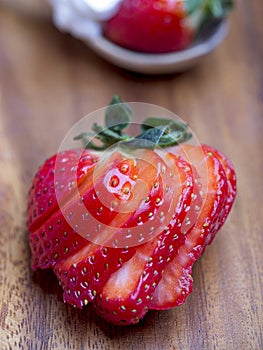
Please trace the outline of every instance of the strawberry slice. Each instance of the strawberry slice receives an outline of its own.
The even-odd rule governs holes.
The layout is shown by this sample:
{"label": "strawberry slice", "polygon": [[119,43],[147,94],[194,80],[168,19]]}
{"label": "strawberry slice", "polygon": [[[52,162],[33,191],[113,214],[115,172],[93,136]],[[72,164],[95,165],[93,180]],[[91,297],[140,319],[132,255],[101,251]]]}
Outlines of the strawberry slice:
{"label": "strawberry slice", "polygon": [[211,229],[211,237],[208,243],[211,244],[215,236],[218,231],[222,226],[226,220],[229,214],[234,202],[236,195],[236,174],[232,162],[221,152],[208,145],[203,145],[203,149],[211,154],[219,160],[225,172],[227,179],[227,197],[226,202],[223,209],[218,217],[218,218]]}
{"label": "strawberry slice", "polygon": [[149,242],[144,244],[137,249],[133,257],[129,260],[119,269],[111,275],[101,292],[96,298],[95,303],[95,307],[97,311],[103,318],[112,323],[117,324],[133,324],[138,322],[145,314],[148,310],[152,294],[156,287],[162,276],[162,271],[165,267],[167,263],[177,252],[179,246],[185,241],[186,227],[182,223],[187,221],[189,231],[192,227],[196,218],[189,217],[189,208],[193,201],[194,180],[192,170],[188,163],[179,158],[170,155],[177,164],[179,172],[179,178],[175,181],[174,185],[176,189],[177,205],[173,219],[165,230],[157,237]]}
{"label": "strawberry slice", "polygon": [[196,167],[198,173],[201,177],[202,187],[201,195],[203,200],[203,205],[194,228],[187,234],[185,244],[181,245],[175,258],[166,266],[162,279],[158,285],[153,295],[153,299],[150,306],[151,309],[167,309],[182,304],[192,290],[192,267],[197,258],[204,252],[206,245],[211,241],[211,234],[210,229],[213,228],[226,203],[226,197],[228,189],[226,175],[222,165],[216,157],[204,147],[201,148],[188,145],[184,145],[178,153],[184,153],[186,157],[190,159],[192,164]]}

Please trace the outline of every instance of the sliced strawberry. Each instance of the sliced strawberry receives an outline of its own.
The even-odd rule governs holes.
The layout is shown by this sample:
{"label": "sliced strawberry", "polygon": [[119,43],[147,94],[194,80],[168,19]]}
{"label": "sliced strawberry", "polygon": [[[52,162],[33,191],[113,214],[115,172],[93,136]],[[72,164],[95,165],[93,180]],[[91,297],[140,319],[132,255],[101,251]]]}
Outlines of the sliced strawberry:
{"label": "sliced strawberry", "polygon": [[[186,231],[182,230],[182,224],[185,220],[189,221],[188,211],[193,199],[194,180],[192,170],[187,163],[176,157],[173,161],[177,162],[180,171],[178,180],[174,184],[176,189],[177,207],[174,214],[173,219],[166,229],[157,237],[153,240],[138,247],[133,257],[125,263],[122,267],[112,274],[95,301],[96,310],[107,320],[115,324],[130,324],[137,323],[145,314],[148,310],[152,294],[161,278],[163,270],[168,262],[177,252],[178,248],[185,240]],[[189,224],[189,230],[193,227]]]}
{"label": "sliced strawberry", "polygon": [[[130,138],[122,132],[130,123],[131,109],[119,104],[120,99],[114,97],[105,115],[105,127],[93,124],[94,137],[101,143],[96,145],[90,138],[90,133],[83,133],[76,138],[82,138],[86,146],[96,149],[96,153],[85,150],[64,151],[52,157],[44,164],[35,177],[29,196],[28,215],[28,226],[33,268],[52,268],[56,274],[63,289],[65,301],[81,309],[90,301],[94,301],[96,311],[108,321],[117,324],[133,324],[138,322],[149,309],[164,309],[181,304],[192,290],[192,267],[197,258],[201,255],[227,217],[236,194],[236,181],[234,169],[225,156],[208,146],[199,147],[187,145],[172,148],[167,152],[162,149],[186,141],[191,136],[186,125],[170,119],[148,118],[142,126],[142,132],[135,137]],[[117,109],[112,108],[117,103]]]}
{"label": "sliced strawberry", "polygon": [[211,234],[210,229],[214,225],[225,205],[228,189],[226,177],[224,170],[219,160],[204,148],[192,146],[184,145],[180,152],[185,154],[185,157],[189,158],[200,174],[203,187],[201,193],[204,202],[194,228],[188,233],[184,244],[180,246],[177,256],[166,266],[162,279],[158,285],[153,295],[153,299],[150,306],[151,309],[167,309],[179,305],[184,302],[186,298],[192,290],[192,277],[191,279],[192,266],[199,256],[203,253],[206,246],[210,241]]}
{"label": "sliced strawberry", "polygon": [[[157,153],[151,151],[145,150],[136,161],[137,167],[136,181],[139,185],[130,188],[131,192],[129,201],[124,201],[126,211],[120,213],[115,217],[113,221],[109,221],[109,227],[101,228],[98,237],[97,242],[86,246],[77,253],[62,261],[57,263],[54,270],[59,278],[64,291],[64,297],[66,301],[79,307],[93,299],[96,294],[100,290],[111,274],[115,271],[136,252],[137,246],[150,238],[155,232],[148,227],[157,229],[169,223],[173,218],[173,214],[177,204],[177,211],[185,211],[177,203],[178,197],[172,187],[178,176],[182,177],[177,186],[181,186],[181,181],[185,180],[185,192],[189,193],[192,189],[192,176],[191,167],[181,160],[171,159],[177,172],[172,176],[171,172],[172,170],[165,172],[166,164]],[[109,171],[112,177],[116,179],[118,172]],[[165,215],[165,210],[173,211],[170,215]],[[151,160],[155,164],[159,164],[157,167],[153,166]],[[102,187],[102,191],[106,196],[106,191]],[[142,191],[140,191],[138,186],[143,186]],[[105,179],[110,178],[106,172]],[[85,203],[85,194],[82,201]],[[183,219],[182,214],[178,219]],[[125,164],[129,161],[125,159]],[[111,218],[108,214],[106,218]],[[135,212],[129,212],[130,209]],[[187,224],[190,225],[190,219]],[[124,182],[127,183],[126,177]]]}

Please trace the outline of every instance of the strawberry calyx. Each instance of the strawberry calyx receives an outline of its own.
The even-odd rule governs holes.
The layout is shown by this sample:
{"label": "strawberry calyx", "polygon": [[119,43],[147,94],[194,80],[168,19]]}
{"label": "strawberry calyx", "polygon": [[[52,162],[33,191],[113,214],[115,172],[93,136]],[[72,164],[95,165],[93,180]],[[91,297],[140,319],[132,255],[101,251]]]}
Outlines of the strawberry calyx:
{"label": "strawberry calyx", "polygon": [[233,0],[185,0],[185,9],[188,15],[187,20],[189,26],[191,27],[195,34],[195,38],[198,40],[208,33],[213,32],[213,26],[219,24],[227,15],[232,9],[234,4]]}
{"label": "strawberry calyx", "polygon": [[144,148],[153,149],[157,146],[163,148],[173,146],[185,142],[191,138],[192,136],[188,129],[188,125],[180,121],[171,119],[150,117],[144,120],[141,126],[141,133],[133,137],[128,135],[124,131],[131,123],[132,112],[129,106],[118,96],[113,96],[112,100],[105,113],[105,126],[101,126],[96,123],[93,124],[91,133],[84,132],[73,138],[76,140],[81,140],[85,148],[100,151],[105,150],[117,143],[121,147],[127,149],[133,149]]}
{"label": "strawberry calyx", "polygon": [[201,10],[204,14],[210,18],[214,18],[219,19],[225,17],[228,12],[233,8],[233,0],[185,0],[185,4],[186,8],[188,14],[191,15],[197,11]]}

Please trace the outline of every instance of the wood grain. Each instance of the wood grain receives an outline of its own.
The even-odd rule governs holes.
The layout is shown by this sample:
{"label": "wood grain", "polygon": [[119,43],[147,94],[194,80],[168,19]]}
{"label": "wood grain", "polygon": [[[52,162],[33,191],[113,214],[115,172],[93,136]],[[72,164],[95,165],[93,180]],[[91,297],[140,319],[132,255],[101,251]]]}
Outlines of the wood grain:
{"label": "wood grain", "polygon": [[[262,331],[263,318],[262,281],[263,173],[263,84],[263,43],[262,0],[238,0],[230,19],[231,31],[222,45],[198,66],[183,74],[157,77],[145,77],[128,73],[112,66],[95,55],[82,43],[57,31],[48,20],[37,18],[0,6],[0,200],[0,349],[101,349],[106,350],[129,349],[176,349],[185,350],[218,349],[222,350],[249,349],[258,350],[263,348]],[[90,308],[79,312],[63,303],[60,289],[51,271],[31,273],[30,264],[30,255],[25,228],[26,194],[31,180],[39,164],[57,150],[65,134],[76,121],[89,112],[106,105],[114,93],[120,93],[125,100],[154,103],[174,111],[190,124],[199,139],[220,149],[231,158],[236,167],[238,178],[238,196],[230,217],[212,245],[194,267],[194,291],[185,304],[175,309],[163,312],[150,312],[138,326],[124,328],[110,326],[99,319]]]}

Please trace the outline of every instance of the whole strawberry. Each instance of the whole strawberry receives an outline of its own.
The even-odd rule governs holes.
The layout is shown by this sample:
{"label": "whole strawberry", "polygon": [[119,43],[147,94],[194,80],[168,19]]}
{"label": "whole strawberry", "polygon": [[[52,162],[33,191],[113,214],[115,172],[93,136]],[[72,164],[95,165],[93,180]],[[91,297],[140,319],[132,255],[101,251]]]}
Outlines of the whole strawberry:
{"label": "whole strawberry", "polygon": [[105,36],[113,42],[126,48],[137,51],[156,53],[162,53],[175,51],[183,49],[187,47],[191,44],[203,23],[214,20],[219,20],[223,18],[232,6],[232,0],[135,0],[122,0],[118,11],[115,16],[108,20],[103,25],[103,31]]}
{"label": "whole strawberry", "polygon": [[[94,135],[83,133],[76,138],[84,140],[85,148],[63,151],[50,158],[41,166],[34,179],[29,193],[28,210],[28,227],[33,269],[53,268],[63,289],[65,301],[79,308],[92,302],[96,311],[109,322],[116,324],[133,324],[138,322],[149,309],[165,309],[181,304],[192,290],[192,267],[197,258],[202,254],[228,216],[236,194],[236,180],[233,166],[223,154],[208,146],[195,146],[185,143],[191,136],[185,124],[174,120],[149,118],[143,123],[141,133],[133,138],[123,132],[130,122],[131,110],[115,96],[106,112],[105,127],[93,124]],[[94,139],[99,139],[99,145]]]}

